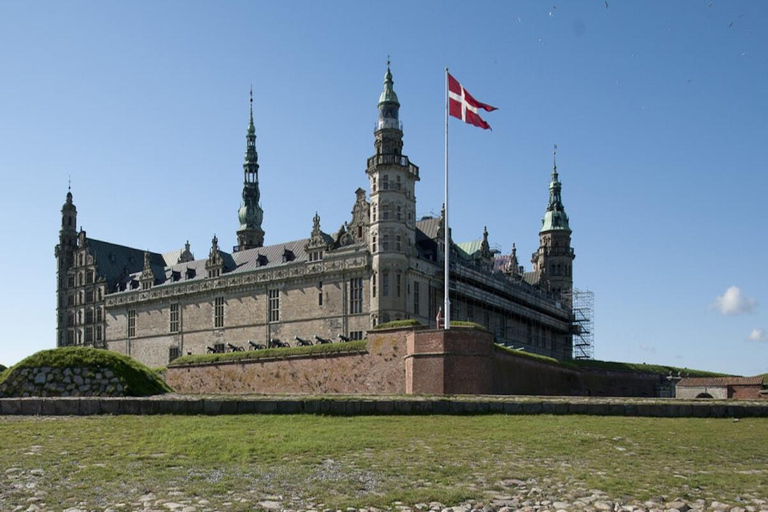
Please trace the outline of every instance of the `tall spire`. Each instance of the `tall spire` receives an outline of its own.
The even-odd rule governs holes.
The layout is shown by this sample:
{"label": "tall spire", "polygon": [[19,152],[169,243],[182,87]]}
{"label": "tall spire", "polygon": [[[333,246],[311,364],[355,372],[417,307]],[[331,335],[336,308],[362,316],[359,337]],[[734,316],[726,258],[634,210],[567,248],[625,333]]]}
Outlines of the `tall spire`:
{"label": "tall spire", "polygon": [[378,130],[387,128],[392,129],[400,129],[399,116],[399,110],[400,104],[395,90],[394,92],[392,75],[390,67],[391,62],[388,58],[387,65],[387,69],[384,80],[384,89],[380,96],[378,105],[379,111],[379,119],[377,127]]}
{"label": "tall spire", "polygon": [[544,218],[542,220],[542,228],[540,232],[555,230],[565,230],[570,231],[569,222],[561,197],[561,189],[562,187],[557,170],[556,161],[557,146],[555,143],[553,153],[553,168],[551,181],[549,185],[549,199]]}
{"label": "tall spire", "polygon": [[249,102],[249,121],[246,138],[247,144],[243,167],[244,173],[244,180],[241,206],[238,212],[240,226],[237,232],[238,240],[238,250],[244,250],[263,246],[264,232],[261,226],[263,218],[263,211],[259,205],[260,193],[258,179],[259,164],[255,143],[256,137],[253,116],[253,91],[251,86]]}

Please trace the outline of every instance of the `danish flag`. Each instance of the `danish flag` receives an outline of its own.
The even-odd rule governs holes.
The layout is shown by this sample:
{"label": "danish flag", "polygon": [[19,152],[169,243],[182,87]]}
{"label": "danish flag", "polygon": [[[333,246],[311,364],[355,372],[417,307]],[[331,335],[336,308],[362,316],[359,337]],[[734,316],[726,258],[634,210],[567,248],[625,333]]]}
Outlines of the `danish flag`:
{"label": "danish flag", "polygon": [[449,108],[450,115],[462,120],[467,123],[486,129],[491,129],[490,125],[481,118],[478,114],[478,108],[490,112],[498,108],[480,102],[474,99],[468,91],[449,73],[448,78]]}

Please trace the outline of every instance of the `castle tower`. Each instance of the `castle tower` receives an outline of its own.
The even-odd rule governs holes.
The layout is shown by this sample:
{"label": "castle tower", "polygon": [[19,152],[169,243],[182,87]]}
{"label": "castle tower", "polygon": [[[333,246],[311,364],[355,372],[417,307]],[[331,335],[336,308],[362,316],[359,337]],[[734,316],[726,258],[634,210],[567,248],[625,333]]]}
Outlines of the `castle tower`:
{"label": "castle tower", "polygon": [[68,190],[65,202],[61,210],[61,227],[59,233],[59,242],[55,249],[55,255],[57,262],[57,320],[56,339],[57,346],[64,346],[67,342],[67,315],[69,280],[67,274],[74,262],[74,252],[77,247],[78,234],[76,229],[77,219],[77,210],[74,204],[71,190]]}
{"label": "castle tower", "polygon": [[419,179],[419,169],[402,153],[403,141],[402,125],[399,120],[399,100],[393,88],[392,75],[388,61],[383,90],[378,103],[379,116],[374,135],[375,155],[368,159],[366,172],[370,181],[370,227],[368,243],[372,255],[371,312],[373,324],[408,318],[412,312],[407,297],[410,286],[408,279],[409,259],[415,256],[415,184]]}
{"label": "castle tower", "polygon": [[237,232],[238,243],[237,250],[244,250],[263,246],[265,232],[261,226],[263,218],[263,211],[259,203],[260,195],[258,177],[258,156],[255,145],[256,138],[253,117],[253,97],[251,88],[250,99],[250,113],[246,139],[247,145],[243,167],[244,171],[244,181],[241,206],[238,212],[240,226]]}
{"label": "castle tower", "polygon": [[[571,230],[569,226],[569,220],[563,205],[561,195],[561,184],[558,176],[556,164],[556,153],[557,147],[556,144],[553,153],[553,168],[552,177],[549,187],[549,201],[539,234],[540,238],[540,247],[532,256],[533,271],[541,271],[543,284],[547,287],[556,299],[561,300],[570,295],[572,288],[572,265],[575,255],[571,245]],[[570,308],[570,303],[565,305]]]}

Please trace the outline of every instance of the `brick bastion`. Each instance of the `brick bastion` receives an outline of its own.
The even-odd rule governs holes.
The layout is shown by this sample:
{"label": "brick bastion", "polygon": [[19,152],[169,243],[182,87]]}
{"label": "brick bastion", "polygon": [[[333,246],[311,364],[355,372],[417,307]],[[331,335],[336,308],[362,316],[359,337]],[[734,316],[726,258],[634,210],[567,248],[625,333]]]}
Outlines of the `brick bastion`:
{"label": "brick bastion", "polygon": [[448,331],[409,327],[397,329],[383,329],[370,332],[364,350],[326,354],[312,354],[173,365],[167,369],[166,382],[180,394],[302,394],[385,395],[410,394],[454,395],[458,394],[501,395],[638,397],[657,397],[664,380],[661,375],[637,372],[570,368],[511,353],[494,345],[492,333],[476,328],[453,328]]}

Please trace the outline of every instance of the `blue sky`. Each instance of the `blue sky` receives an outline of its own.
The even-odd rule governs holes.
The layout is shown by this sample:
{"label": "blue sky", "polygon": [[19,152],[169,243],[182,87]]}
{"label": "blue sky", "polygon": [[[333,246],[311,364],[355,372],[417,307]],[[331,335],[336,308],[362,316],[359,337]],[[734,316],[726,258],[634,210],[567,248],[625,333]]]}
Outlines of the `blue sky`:
{"label": "blue sky", "polygon": [[507,253],[514,241],[525,267],[538,244],[538,231],[546,203],[553,144],[558,143],[558,168],[573,232],[575,285],[595,292],[595,356],[601,359],[662,363],[749,375],[768,371],[768,292],[765,208],[768,125],[768,3],[759,1],[582,1],[476,2],[467,13],[467,2],[302,2],[0,2],[0,187],[3,287],[0,297],[0,363],[7,365],[54,344],[55,243],[69,175],[81,225],[91,237],[160,252],[180,248],[188,238],[197,257],[205,257],[215,232],[224,247],[234,246],[241,187],[249,88],[252,83],[266,244],[307,237],[316,210],[327,232],[349,219],[356,187],[366,188],[365,159],[373,153],[373,130],[387,55],[391,56],[405,134],[404,152],[421,168],[417,213],[439,213],[443,192],[444,67],[478,99],[500,108],[484,116],[493,127],[492,133],[451,121],[451,222],[455,241],[476,240],[487,225],[491,240]]}

